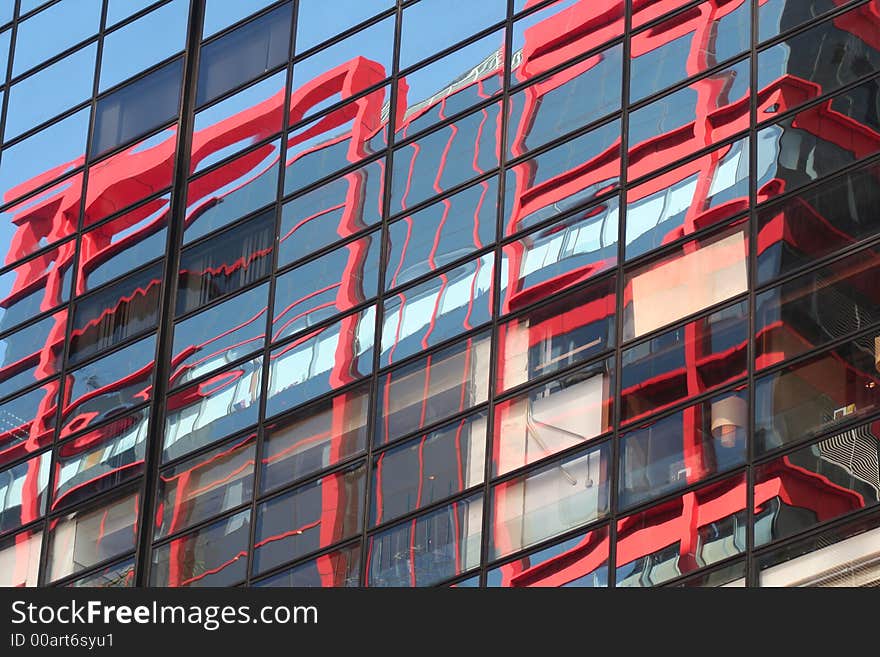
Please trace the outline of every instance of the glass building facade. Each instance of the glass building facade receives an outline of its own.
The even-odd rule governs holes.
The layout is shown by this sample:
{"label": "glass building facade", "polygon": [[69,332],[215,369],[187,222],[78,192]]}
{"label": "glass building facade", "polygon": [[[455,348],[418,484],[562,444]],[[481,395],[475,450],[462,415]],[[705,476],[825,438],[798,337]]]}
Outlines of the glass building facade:
{"label": "glass building facade", "polygon": [[856,586],[880,581],[880,0],[168,0],[1,0],[0,5],[0,137],[0,586]]}

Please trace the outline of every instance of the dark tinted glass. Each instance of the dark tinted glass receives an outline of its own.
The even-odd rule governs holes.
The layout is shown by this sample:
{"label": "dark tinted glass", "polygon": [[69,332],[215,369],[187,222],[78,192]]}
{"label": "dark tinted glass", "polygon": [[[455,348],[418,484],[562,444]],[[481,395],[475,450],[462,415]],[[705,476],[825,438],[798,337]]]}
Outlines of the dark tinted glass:
{"label": "dark tinted glass", "polygon": [[252,583],[257,587],[326,587],[330,588],[353,587],[359,586],[360,572],[360,544],[328,553],[260,581]]}

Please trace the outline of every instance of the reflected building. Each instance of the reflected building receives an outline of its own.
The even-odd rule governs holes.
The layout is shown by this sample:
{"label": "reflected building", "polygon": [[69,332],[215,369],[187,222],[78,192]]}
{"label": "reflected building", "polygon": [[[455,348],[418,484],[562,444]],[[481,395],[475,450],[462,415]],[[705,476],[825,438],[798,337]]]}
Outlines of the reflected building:
{"label": "reflected building", "polygon": [[0,162],[0,525],[0,584],[8,586],[872,586],[880,582],[880,313],[871,298],[880,294],[880,4],[875,0],[485,0],[223,2],[219,0],[21,0],[0,2],[0,51],[6,55]]}

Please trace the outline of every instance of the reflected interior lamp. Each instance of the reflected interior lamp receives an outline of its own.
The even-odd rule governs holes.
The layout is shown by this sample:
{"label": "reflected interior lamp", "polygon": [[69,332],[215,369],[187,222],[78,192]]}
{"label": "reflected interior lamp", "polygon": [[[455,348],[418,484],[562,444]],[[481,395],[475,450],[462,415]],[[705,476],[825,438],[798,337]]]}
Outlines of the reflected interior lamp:
{"label": "reflected interior lamp", "polygon": [[738,432],[745,429],[747,425],[747,401],[737,396],[731,396],[711,404],[711,431],[714,438],[720,442],[723,447],[730,448],[736,445]]}

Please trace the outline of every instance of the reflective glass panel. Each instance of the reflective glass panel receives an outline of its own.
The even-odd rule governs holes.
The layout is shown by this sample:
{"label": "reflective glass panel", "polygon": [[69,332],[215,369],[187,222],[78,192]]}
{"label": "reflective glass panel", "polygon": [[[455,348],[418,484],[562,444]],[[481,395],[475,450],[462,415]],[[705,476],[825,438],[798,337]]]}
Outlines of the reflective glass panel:
{"label": "reflective glass panel", "polygon": [[463,190],[447,198],[432,204],[392,224],[389,228],[389,246],[387,258],[385,284],[386,289],[391,289],[444,266],[492,243],[495,239],[497,218],[498,178],[494,177]]}
{"label": "reflective glass panel", "polygon": [[0,534],[11,531],[36,520],[46,512],[46,506],[50,453],[49,451],[0,472]]}
{"label": "reflective glass panel", "polygon": [[836,434],[756,467],[755,480],[755,544],[759,546],[800,532],[843,515],[880,503],[880,466],[878,462],[880,422],[874,421]]}
{"label": "reflective glass panel", "polygon": [[141,474],[143,469],[148,431],[149,409],[145,408],[118,418],[109,423],[80,435],[60,445],[56,453],[52,510],[68,506],[97,493],[107,491]]}
{"label": "reflective glass panel", "polygon": [[67,311],[60,311],[16,332],[0,338],[0,397],[5,397],[18,392],[28,386],[60,372],[66,324]]}
{"label": "reflective glass panel", "polygon": [[857,0],[767,0],[758,6],[759,41],[763,41],[795,28],[799,25],[834,9]]}
{"label": "reflective glass panel", "polygon": [[171,382],[175,387],[220,368],[231,362],[263,347],[266,322],[266,310],[268,299],[269,287],[266,283],[177,323],[174,330]]}
{"label": "reflective glass panel", "polygon": [[701,394],[730,381],[748,375],[748,301],[742,301],[654,337],[624,351],[622,357],[621,422],[628,422],[693,396]]}
{"label": "reflective glass panel", "polygon": [[379,380],[377,406],[376,444],[384,444],[486,401],[488,396],[489,359],[491,346],[488,333],[482,333],[382,375]]}
{"label": "reflective glass panel", "polygon": [[42,544],[42,531],[27,530],[18,534],[0,540],[0,587],[36,587],[38,583],[39,566]]}
{"label": "reflective glass panel", "polygon": [[154,528],[154,537],[159,538],[178,531],[250,501],[253,492],[256,434],[252,433],[177,464],[160,473],[157,490],[157,515]]}
{"label": "reflective glass panel", "polygon": [[363,463],[326,476],[311,483],[278,496],[258,505],[254,560],[254,572],[259,573],[350,537],[361,531],[362,523],[366,469]]}
{"label": "reflective glass panel", "polygon": [[614,278],[584,289],[571,293],[500,325],[499,330],[498,370],[496,376],[497,388],[499,392],[586,360],[614,345],[616,297]]}
{"label": "reflective glass panel", "polygon": [[476,494],[389,528],[370,537],[366,565],[368,587],[425,587],[449,579],[478,565],[480,561],[480,547],[482,530],[483,494]]}
{"label": "reflective glass panel", "polygon": [[57,380],[0,404],[0,464],[5,464],[34,452],[40,448],[51,444],[54,432],[59,384]]}
{"label": "reflective glass panel", "polygon": [[858,338],[808,360],[757,380],[755,384],[755,437],[758,450],[765,451],[804,439],[816,434],[833,430],[835,425],[878,410],[880,403],[880,376],[876,367],[877,339],[874,334]]}
{"label": "reflective glass panel", "polygon": [[220,587],[233,585],[244,579],[246,575],[250,524],[250,508],[230,517],[220,520],[154,549],[152,566],[150,570],[150,585],[154,587]]}
{"label": "reflective glass panel", "polygon": [[487,586],[509,588],[544,587],[606,587],[608,583],[609,540],[607,526],[598,529],[526,555],[490,570],[487,575]]}
{"label": "reflective glass panel", "polygon": [[328,553],[260,581],[252,584],[256,587],[316,587],[329,588],[358,587],[360,578],[360,544]]}
{"label": "reflective glass panel", "polygon": [[111,565],[78,579],[66,583],[66,587],[85,588],[128,588],[134,586],[134,557],[119,563]]}
{"label": "reflective glass panel", "polygon": [[50,522],[50,535],[47,571],[49,580],[53,581],[91,567],[103,561],[133,550],[135,546],[137,534],[137,522],[140,495],[127,492],[110,498],[103,498],[98,505],[77,510]]}
{"label": "reflective glass panel", "polygon": [[[86,39],[98,31],[101,17],[101,0],[63,0],[21,22],[17,28],[16,45],[13,60],[12,76],[15,77],[42,62]],[[26,9],[23,5],[18,12],[20,16]],[[90,73],[94,73],[94,59]]]}
{"label": "reflective glass panel", "polygon": [[271,422],[266,427],[262,458],[261,491],[269,491],[335,465],[366,450],[369,402],[367,386],[361,386],[329,399],[324,399],[298,413]]}
{"label": "reflective glass panel", "polygon": [[50,310],[69,299],[72,278],[71,272],[75,250],[75,241],[69,241],[61,245],[0,274],[0,330],[5,332],[31,319],[41,312]]}
{"label": "reflective glass panel", "polygon": [[324,255],[277,277],[276,282],[273,314],[272,341],[296,334],[370,299],[377,294],[379,259],[381,247],[380,233],[375,232]]}
{"label": "reflective glass panel", "polygon": [[487,418],[486,413],[479,413],[444,426],[384,451],[374,458],[372,496],[370,519],[372,525],[382,524],[410,512],[452,496],[481,483],[484,478]]}
{"label": "reflective glass panel", "polygon": [[528,473],[495,486],[493,490],[492,507],[490,557],[495,558],[517,551],[605,516],[609,510],[611,455],[610,445],[605,443],[540,467]]}
{"label": "reflective glass panel", "polygon": [[272,351],[270,358],[269,388],[267,394],[266,417],[285,411],[369,375],[372,371],[375,328],[375,305],[362,311],[345,317],[333,324],[306,334]]}
{"label": "reflective glass panel", "polygon": [[231,25],[239,22],[267,6],[273,4],[275,0],[238,0],[232,4],[225,0],[207,0],[205,5],[202,38],[205,39]]}
{"label": "reflective glass panel", "polygon": [[748,287],[748,244],[747,227],[742,220],[721,232],[686,243],[665,257],[628,273],[625,281],[624,340],[640,336],[746,291]]}
{"label": "reflective glass panel", "polygon": [[385,300],[381,341],[382,349],[380,365],[386,366],[489,321],[492,315],[493,253],[480,258],[459,266],[438,277],[399,292]]}
{"label": "reflective glass panel", "polygon": [[613,377],[614,359],[609,358],[586,367],[580,368],[529,391],[496,404],[495,429],[493,448],[493,475],[498,476],[565,450],[585,443],[611,429],[613,414],[614,381]]}
{"label": "reflective glass panel", "polygon": [[364,21],[370,17],[394,6],[394,0],[335,0],[331,5],[322,0],[299,0],[298,6],[295,48],[297,53],[301,53],[330,38]]}
{"label": "reflective glass panel", "polygon": [[746,548],[746,484],[744,475],[738,474],[619,520],[617,537],[616,582],[618,587],[650,587],[710,565],[716,562],[744,552]]}
{"label": "reflective glass panel", "polygon": [[180,390],[168,396],[162,462],[177,458],[257,423],[261,388],[262,358],[256,358],[239,364],[226,371],[213,375],[197,384]]}

